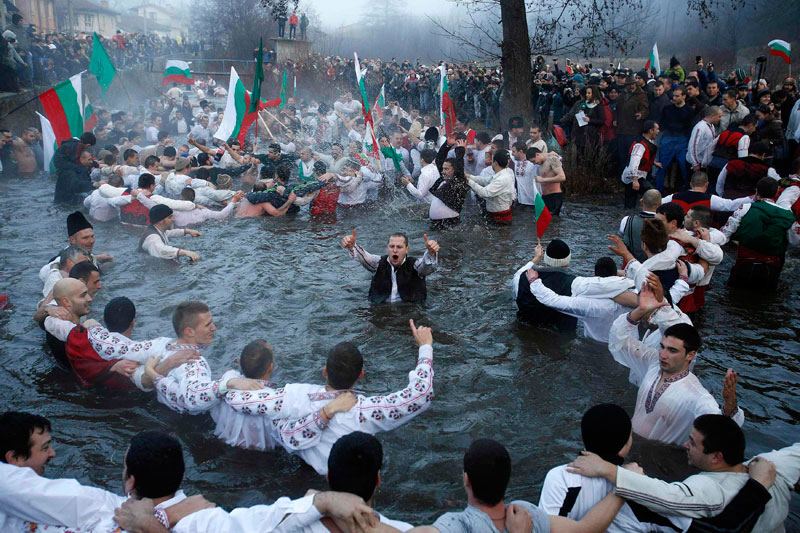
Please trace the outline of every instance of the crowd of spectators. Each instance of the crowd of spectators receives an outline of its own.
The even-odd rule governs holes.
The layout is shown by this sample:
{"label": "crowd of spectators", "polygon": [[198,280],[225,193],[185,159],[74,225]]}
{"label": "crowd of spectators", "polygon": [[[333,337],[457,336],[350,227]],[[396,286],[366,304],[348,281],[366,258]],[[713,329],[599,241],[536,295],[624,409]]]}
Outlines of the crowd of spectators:
{"label": "crowd of spectators", "polygon": [[[17,92],[22,88],[52,85],[88,68],[94,36],[90,33],[42,33],[33,25],[26,24],[21,15],[14,14],[10,24],[4,29],[0,41],[0,92]],[[118,32],[111,39],[99,36],[116,67],[122,69],[139,66],[152,70],[154,66],[154,58],[168,55],[197,53],[203,44],[195,42],[181,41],[152,34]]]}

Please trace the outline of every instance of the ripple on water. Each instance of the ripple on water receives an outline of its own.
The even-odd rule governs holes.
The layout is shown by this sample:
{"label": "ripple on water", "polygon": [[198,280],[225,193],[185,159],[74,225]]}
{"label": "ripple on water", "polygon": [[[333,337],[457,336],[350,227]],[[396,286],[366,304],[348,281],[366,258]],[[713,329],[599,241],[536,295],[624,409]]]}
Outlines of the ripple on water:
{"label": "ripple on water", "polygon": [[[508,283],[513,271],[532,257],[535,238],[530,212],[516,218],[511,228],[488,229],[473,224],[474,214],[451,233],[431,232],[425,220],[425,208],[398,198],[387,206],[340,214],[334,223],[312,221],[307,214],[277,219],[225,221],[202,226],[203,238],[179,239],[181,245],[197,251],[204,259],[193,265],[151,261],[134,252],[139,236],[115,223],[96,223],[97,250],[118,258],[104,273],[104,288],[92,304],[95,318],[110,298],[125,294],[137,304],[136,339],[171,335],[171,313],[179,301],[198,298],[210,304],[219,331],[206,357],[217,374],[233,365],[245,343],[263,337],[276,348],[276,382],[319,381],[327,349],[344,339],[357,343],[365,355],[367,377],[358,387],[372,394],[402,388],[417,354],[408,330],[408,319],[434,327],[436,342],[436,400],[429,411],[402,428],[379,436],[385,448],[385,465],[376,504],[390,516],[419,523],[429,521],[443,511],[466,505],[461,485],[462,453],[473,438],[486,435],[506,443],[515,463],[508,496],[535,501],[548,468],[567,462],[581,447],[579,419],[590,405],[611,400],[632,411],[636,393],[627,381],[627,371],[612,361],[604,345],[579,338],[518,325]],[[208,416],[178,416],[147,395],[83,390],[69,374],[57,368],[46,353],[42,333],[30,319],[41,290],[37,269],[66,242],[65,217],[70,210],[50,205],[51,179],[0,182],[0,195],[13,200],[0,205],[0,275],[14,308],[0,317],[0,398],[8,408],[36,412],[53,419],[58,455],[47,470],[49,476],[69,476],[119,492],[122,456],[130,438],[141,430],[159,428],[174,432],[184,444],[187,466],[185,488],[227,506],[248,505],[325,486],[325,482],[298,459],[278,451],[263,453],[227,447],[213,436],[213,424]],[[729,250],[708,294],[708,310],[697,319],[706,341],[696,370],[703,383],[719,398],[725,369],[733,366],[740,374],[740,401],[747,414],[748,454],[781,447],[798,440],[800,270],[796,251],[787,260],[782,291],[776,296],[733,293],[724,284],[733,256]],[[424,305],[369,306],[366,299],[370,275],[341,251],[339,239],[356,227],[359,243],[374,252],[382,251],[389,233],[398,230],[408,233],[413,254],[423,251],[423,232],[442,244],[441,267],[429,280],[429,301]],[[567,204],[567,216],[553,222],[547,238],[559,236],[571,245],[575,272],[590,275],[595,260],[606,253],[604,234],[617,228],[624,211],[596,204]],[[683,461],[682,452],[640,446],[642,459],[674,465]],[[794,498],[788,530],[800,528],[800,504]]]}

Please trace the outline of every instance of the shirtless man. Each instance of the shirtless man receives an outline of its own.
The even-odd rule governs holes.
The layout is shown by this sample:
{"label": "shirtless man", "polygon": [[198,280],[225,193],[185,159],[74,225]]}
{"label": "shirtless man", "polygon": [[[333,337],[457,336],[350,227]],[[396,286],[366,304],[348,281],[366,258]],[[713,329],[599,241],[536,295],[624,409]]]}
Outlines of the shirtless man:
{"label": "shirtless man", "polygon": [[[286,201],[281,207],[277,208],[270,202],[252,203],[248,201],[246,197],[242,199],[235,213],[236,218],[254,217],[267,215],[268,216],[277,216],[284,215],[288,209],[294,202],[296,198],[294,192],[291,192]],[[281,186],[275,186],[275,180],[269,180],[256,183],[252,192],[265,192],[270,189],[275,188],[278,194],[282,195],[285,189]]]}
{"label": "shirtless man", "polygon": [[565,174],[562,165],[561,157],[554,153],[543,153],[537,148],[529,148],[527,153],[528,159],[539,165],[539,173],[536,177],[536,182],[541,184],[542,194],[542,198],[550,213],[555,216],[559,216],[563,201],[564,196],[561,183],[565,181]]}
{"label": "shirtless man", "polygon": [[18,167],[18,176],[26,178],[35,177],[38,172],[38,167],[34,153],[30,146],[37,141],[37,130],[34,128],[27,128],[20,136],[13,139],[12,144],[14,156],[16,158]]}

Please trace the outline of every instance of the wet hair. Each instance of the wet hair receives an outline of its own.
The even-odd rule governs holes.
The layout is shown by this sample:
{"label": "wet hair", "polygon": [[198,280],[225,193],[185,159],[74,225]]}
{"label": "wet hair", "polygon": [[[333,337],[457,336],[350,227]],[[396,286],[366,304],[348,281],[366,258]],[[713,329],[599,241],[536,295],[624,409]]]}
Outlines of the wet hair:
{"label": "wet hair", "polygon": [[186,187],[181,190],[180,199],[185,201],[194,202],[195,198],[195,190],[190,187]]}
{"label": "wet hair", "polygon": [[206,168],[198,168],[195,172],[195,176],[193,176],[197,179],[200,179],[208,181],[210,178],[210,170]]}
{"label": "wet hair", "polygon": [[357,347],[352,342],[341,342],[332,348],[328,355],[326,364],[328,384],[335,389],[339,390],[350,389],[355,384],[363,369],[363,357]]}
{"label": "wet hair", "polygon": [[279,143],[271,143],[268,147],[268,149],[270,149],[279,154],[281,153],[281,147]]}
{"label": "wet hair", "polygon": [[154,155],[150,155],[145,159],[144,163],[144,167],[147,168],[151,167],[159,163],[159,158]]}
{"label": "wet hair", "polygon": [[128,149],[123,152],[123,160],[127,161],[129,158],[135,155],[139,155],[137,151],[131,148]]}
{"label": "wet hair", "polygon": [[527,148],[527,146],[524,142],[520,141],[518,141],[513,144],[512,148],[518,151],[526,152]]}
{"label": "wet hair", "polygon": [[89,253],[84,249],[80,247],[70,245],[60,251],[59,256],[60,260],[59,267],[63,269],[66,265],[67,261],[70,260],[74,261],[78,259],[79,256],[83,255],[89,258]]}
{"label": "wet hair", "polygon": [[486,132],[480,132],[475,135],[475,139],[476,141],[480,141],[482,144],[486,145],[490,144],[491,140],[491,139],[490,135]]}
{"label": "wet hair", "polygon": [[703,228],[710,228],[712,224],[712,212],[709,206],[702,205],[694,205],[690,210],[692,220],[698,221]]}
{"label": "wet hair", "polygon": [[197,325],[197,315],[210,312],[209,308],[205,303],[197,301],[187,301],[179,304],[174,311],[172,319],[173,327],[178,337],[182,336],[186,327],[193,327]]}
{"label": "wet hair", "polygon": [[147,430],[139,433],[132,438],[125,460],[127,478],[133,476],[135,480],[134,489],[138,498],[160,498],[174,494],[179,488],[183,478],[185,467],[181,446],[177,439],[170,435],[161,431],[153,430]]}
{"label": "wet hair", "polygon": [[177,155],[177,151],[175,147],[171,146],[168,146],[164,148],[163,152],[163,156],[170,158],[178,156]]}
{"label": "wet hair", "polygon": [[642,126],[642,134],[645,134],[649,132],[654,128],[656,127],[657,123],[656,121],[652,120],[645,120]]}
{"label": "wet hair", "polygon": [[666,227],[662,221],[658,219],[644,219],[640,236],[642,243],[646,245],[651,254],[656,254],[665,250],[669,240],[669,236],[667,232]]}
{"label": "wet hair", "polygon": [[746,442],[743,431],[733,419],[721,414],[704,414],[695,419],[693,425],[696,430],[703,435],[703,453],[708,454],[720,452],[728,465],[734,466],[744,462]]}
{"label": "wet hair", "polygon": [[770,177],[765,176],[756,183],[756,191],[759,197],[763,199],[774,199],[778,192],[779,182]]}
{"label": "wet hair", "polygon": [[531,147],[527,149],[526,154],[526,159],[530,160],[534,159],[537,154],[541,153],[541,151],[539,148]]}
{"label": "wet hair", "polygon": [[124,181],[122,177],[116,174],[112,174],[109,178],[108,181],[109,185],[113,186],[114,187],[123,187],[124,185]]}
{"label": "wet hair", "polygon": [[495,146],[497,151],[504,150],[506,149],[505,142],[501,137],[500,139],[496,139],[491,141],[491,143]]}
{"label": "wet hair", "polygon": [[679,323],[669,327],[664,332],[663,337],[672,337],[682,341],[687,354],[693,351],[697,351],[701,345],[701,339],[696,329],[693,325],[683,323]]}
{"label": "wet hair", "polygon": [[135,318],[136,313],[135,306],[129,298],[125,297],[115,297],[106,305],[104,310],[103,319],[109,331],[120,333],[128,329]]}
{"label": "wet hair", "polygon": [[316,174],[322,175],[326,173],[327,171],[327,165],[322,161],[316,161],[313,166],[313,172]]}
{"label": "wet hair", "polygon": [[292,165],[289,163],[281,163],[277,168],[276,173],[279,180],[284,182],[288,182],[291,177],[292,169]]}
{"label": "wet hair", "polygon": [[253,379],[259,379],[266,373],[269,367],[274,361],[273,349],[265,340],[257,339],[246,345],[241,354],[240,359],[240,366],[245,377]]}
{"label": "wet hair", "polygon": [[96,138],[94,134],[90,132],[84,132],[80,137],[80,141],[83,145],[88,146],[94,146],[97,142]]}
{"label": "wet hair", "polygon": [[705,185],[710,182],[707,173],[703,171],[695,171],[691,177],[690,182],[690,187],[700,187]]}
{"label": "wet hair", "polygon": [[328,481],[331,491],[350,493],[360,497],[367,502],[373,495],[377,486],[379,473],[382,467],[383,455],[382,445],[375,436],[359,431],[355,431],[338,439],[331,449],[328,459]]}
{"label": "wet hair", "polygon": [[673,221],[677,222],[677,228],[683,228],[683,220],[686,214],[684,209],[680,204],[673,202],[668,202],[660,205],[656,210],[656,214],[662,214],[665,216],[667,223],[673,222]]}
{"label": "wet hair", "polygon": [[617,266],[613,259],[609,257],[603,257],[598,259],[594,267],[594,275],[601,277],[611,277],[616,276],[617,272]]}
{"label": "wet hair", "polygon": [[0,415],[0,461],[6,462],[6,454],[10,451],[17,457],[23,459],[29,459],[32,445],[31,436],[34,432],[51,431],[51,425],[48,419],[41,416],[24,412],[8,411]]}
{"label": "wet hair", "polygon": [[510,479],[511,469],[511,461],[507,450],[503,445],[493,439],[479,439],[472,442],[464,457],[464,471],[468,476],[474,497],[484,505],[494,506],[503,500]]}
{"label": "wet hair", "polygon": [[[108,154],[103,157],[103,163],[107,165],[112,165],[116,163],[116,157],[112,154]],[[85,150],[84,150],[84,152],[91,153]]]}
{"label": "wet hair", "polygon": [[503,149],[496,152],[493,157],[493,161],[498,164],[501,168],[505,168],[508,166],[510,157],[508,151]]}
{"label": "wet hair", "polygon": [[139,176],[138,181],[138,187],[145,189],[155,185],[155,178],[152,174],[148,173],[144,173]]}
{"label": "wet hair", "polygon": [[397,232],[390,235],[390,239],[393,237],[401,237],[404,239],[404,243],[407,248],[408,246],[408,238],[406,234]]}
{"label": "wet hair", "polygon": [[209,155],[206,153],[201,153],[197,155],[197,161],[199,166],[205,166],[209,164]]}
{"label": "wet hair", "polygon": [[429,164],[434,162],[437,156],[437,152],[430,148],[426,148],[420,153],[420,157],[424,162]]}
{"label": "wet hair", "polygon": [[99,272],[99,269],[90,261],[82,261],[84,262],[77,263],[71,268],[68,277],[71,278],[80,280],[87,284],[92,272]]}

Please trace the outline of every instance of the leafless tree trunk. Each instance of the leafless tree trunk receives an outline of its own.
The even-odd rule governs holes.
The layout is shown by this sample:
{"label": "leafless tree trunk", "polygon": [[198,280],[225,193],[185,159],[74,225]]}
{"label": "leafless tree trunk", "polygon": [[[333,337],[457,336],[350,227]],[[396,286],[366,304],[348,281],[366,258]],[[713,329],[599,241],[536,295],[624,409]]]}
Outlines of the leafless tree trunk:
{"label": "leafless tree trunk", "polygon": [[501,18],[503,37],[501,44],[501,64],[505,82],[503,92],[502,120],[504,124],[509,115],[522,115],[529,124],[533,116],[533,108],[531,100],[532,75],[530,61],[531,53],[525,4],[524,0],[500,0]]}

